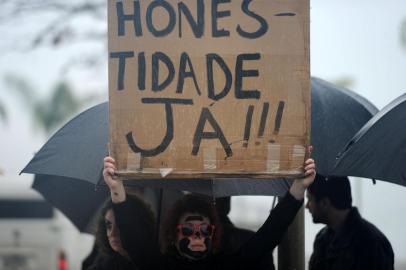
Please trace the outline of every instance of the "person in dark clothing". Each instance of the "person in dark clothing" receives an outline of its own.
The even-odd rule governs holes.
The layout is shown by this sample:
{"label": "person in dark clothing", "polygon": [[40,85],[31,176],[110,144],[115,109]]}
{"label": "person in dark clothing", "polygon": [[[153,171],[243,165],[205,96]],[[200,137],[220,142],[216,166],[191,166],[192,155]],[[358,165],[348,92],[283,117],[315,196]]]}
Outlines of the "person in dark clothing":
{"label": "person in dark clothing", "polygon": [[[105,243],[100,243],[102,239],[106,240],[106,237],[100,237],[100,234],[104,235],[106,230],[103,228],[105,220],[103,219],[103,215],[100,215],[100,211],[105,214],[107,210],[112,209],[112,205],[111,200],[105,202],[95,216],[99,218],[95,222],[95,228],[99,233],[99,238],[94,240],[93,246],[90,253],[86,256],[82,262],[81,270],[87,270],[91,266],[98,260],[99,260],[101,255],[111,254],[111,251],[108,247],[108,243],[104,242]],[[131,187],[126,191],[130,196],[134,196],[141,199],[149,204],[144,207],[153,209],[153,206],[156,206],[154,190],[150,189],[146,189],[137,187]],[[150,216],[150,222],[154,222],[153,218],[150,215],[150,211],[146,209],[148,217]],[[100,246],[104,246],[104,252],[100,252]],[[91,233],[96,234],[96,230]],[[164,202],[167,203],[167,201]]]}
{"label": "person in dark clothing", "polygon": [[[116,220],[112,201],[108,200],[102,208],[100,212],[100,216],[98,221],[96,233],[96,249],[98,253],[95,257],[94,262],[86,269],[91,270],[134,270],[138,269],[127,252],[123,247],[120,232]],[[128,206],[132,211],[133,213],[137,213],[139,221],[135,224],[143,227],[141,228],[133,227],[132,230],[145,230],[145,234],[152,234],[155,227],[153,212],[141,199],[134,195],[127,195]],[[140,243],[136,246],[143,248],[144,243]]]}
{"label": "person in dark clothing", "polygon": [[309,262],[309,270],[339,270],[343,269],[350,270],[394,270],[394,254],[390,243],[383,233],[371,223],[361,217],[356,207],[352,207],[352,200],[350,183],[347,177],[325,177],[321,175],[317,175],[313,184],[308,188],[307,195],[308,201],[306,206],[311,214],[314,223],[322,223],[327,225],[318,233],[314,242],[314,249]]}
{"label": "person in dark clothing", "polygon": [[220,248],[221,246],[221,252],[228,253],[234,253],[256,233],[249,230],[236,227],[231,221],[228,215],[231,209],[231,197],[224,197],[216,199],[216,203],[215,205],[219,218],[220,223],[222,227],[222,232]]}
{"label": "person in dark clothing", "polygon": [[[189,270],[212,269],[232,270],[257,268],[260,261],[279,244],[285,232],[303,203],[305,189],[313,182],[315,174],[315,166],[314,161],[310,159],[305,162],[305,178],[295,180],[287,194],[270,214],[267,220],[254,236],[235,253],[227,255],[219,255],[216,251],[217,236],[215,216],[211,216],[209,212],[194,208],[189,210],[182,210],[176,226],[172,225],[171,230],[168,234],[175,235],[170,241],[166,241],[167,247],[161,251],[156,245],[155,252],[150,244],[156,238],[151,236],[144,249],[153,256],[149,257],[139,253],[136,243],[142,243],[145,237],[145,232],[132,229],[139,220],[129,206],[123,183],[121,179],[114,179],[115,161],[110,157],[105,157],[103,174],[105,182],[109,186],[113,203],[113,208],[122,237],[123,245],[131,258],[141,270],[154,269],[160,270],[165,269]],[[210,201],[202,201],[201,206],[210,207]],[[175,208],[180,207],[175,204]]]}
{"label": "person in dark clothing", "polygon": [[83,270],[87,270],[97,259],[100,253],[99,250],[98,246],[96,242],[97,241],[95,241],[92,248],[91,252],[85,258],[82,262],[82,266],[81,269]]}
{"label": "person in dark clothing", "polygon": [[[224,254],[231,254],[237,252],[243,244],[247,242],[256,232],[249,230],[236,227],[232,222],[228,216],[230,212],[231,208],[231,197],[224,197],[216,199],[216,208],[219,217],[222,230],[220,248],[220,252]],[[259,265],[258,270],[275,270],[272,253],[269,253],[262,261]]]}

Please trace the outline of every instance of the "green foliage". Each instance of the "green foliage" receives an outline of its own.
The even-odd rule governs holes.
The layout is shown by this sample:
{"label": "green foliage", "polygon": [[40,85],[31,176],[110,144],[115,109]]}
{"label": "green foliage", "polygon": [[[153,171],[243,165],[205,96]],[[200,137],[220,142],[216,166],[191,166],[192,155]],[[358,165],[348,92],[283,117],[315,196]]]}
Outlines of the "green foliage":
{"label": "green foliage", "polygon": [[48,99],[41,102],[36,102],[33,107],[35,118],[38,124],[42,126],[44,130],[48,133],[50,132],[59,125],[66,120],[68,116],[72,115],[72,113],[77,112],[83,104],[80,99],[76,98],[69,87],[66,82],[61,82],[54,88],[51,94]]}
{"label": "green foliage", "polygon": [[35,94],[35,92],[28,82],[21,78],[13,76],[7,76],[6,81],[10,87],[16,90],[20,97],[21,101],[25,103],[25,107],[29,114],[33,119],[34,124],[47,134],[51,133],[62,124],[67,121],[70,117],[81,110],[85,105],[94,100],[97,97],[92,95],[84,97],[80,97],[76,96],[67,82],[62,81],[57,84],[45,98],[38,98]]}
{"label": "green foliage", "polygon": [[332,82],[336,85],[341,86],[345,88],[350,88],[354,87],[355,83],[355,79],[349,76],[344,76],[342,77],[337,78]]}
{"label": "green foliage", "polygon": [[0,104],[0,120],[4,122],[6,122],[7,118],[7,114],[5,106],[1,103]]}

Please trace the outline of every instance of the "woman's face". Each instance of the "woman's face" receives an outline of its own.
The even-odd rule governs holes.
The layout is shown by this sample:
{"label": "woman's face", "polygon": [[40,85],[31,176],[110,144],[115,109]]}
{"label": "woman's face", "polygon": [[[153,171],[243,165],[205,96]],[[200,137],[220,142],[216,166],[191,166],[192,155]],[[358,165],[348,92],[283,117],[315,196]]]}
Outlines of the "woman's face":
{"label": "woman's face", "polygon": [[210,224],[209,218],[198,213],[186,213],[180,217],[177,227],[177,241],[176,246],[180,254],[190,259],[196,260],[201,259],[211,252],[212,244],[212,238],[214,231],[214,226]]}
{"label": "woman's face", "polygon": [[114,213],[111,209],[106,212],[105,217],[105,224],[107,236],[110,246],[112,250],[121,254],[124,254],[125,252],[122,246],[120,237],[120,233],[116,224],[115,219]]}

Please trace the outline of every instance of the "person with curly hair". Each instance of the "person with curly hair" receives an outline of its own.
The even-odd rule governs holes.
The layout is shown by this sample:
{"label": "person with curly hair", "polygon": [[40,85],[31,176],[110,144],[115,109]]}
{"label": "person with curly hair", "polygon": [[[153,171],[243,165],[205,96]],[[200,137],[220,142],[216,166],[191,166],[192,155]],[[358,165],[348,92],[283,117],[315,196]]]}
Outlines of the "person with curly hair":
{"label": "person with curly hair", "polygon": [[162,249],[158,249],[159,244],[151,245],[156,239],[153,234],[147,237],[151,240],[144,247],[143,254],[135,243],[141,243],[147,232],[133,229],[140,221],[137,214],[129,206],[129,201],[122,181],[115,176],[115,160],[111,157],[105,157],[103,174],[105,182],[109,186],[117,223],[121,233],[123,246],[136,266],[143,270],[159,270],[168,269],[172,270],[229,269],[257,269],[260,261],[279,244],[288,227],[292,222],[302,205],[306,188],[313,182],[315,175],[315,162],[309,158],[305,163],[305,178],[295,180],[285,196],[272,211],[263,225],[247,243],[243,244],[237,252],[230,254],[220,254],[216,253],[221,232],[221,228],[218,224],[218,218],[213,204],[203,198],[187,196],[175,204],[168,217],[168,221],[163,231],[162,242]]}
{"label": "person with curly hair", "polygon": [[200,260],[205,258],[212,253],[217,253],[220,244],[221,234],[221,227],[215,207],[207,198],[201,196],[189,194],[175,202],[175,203],[167,214],[163,227],[161,235],[162,235],[160,244],[162,253],[169,257],[176,257],[180,255],[187,260]]}

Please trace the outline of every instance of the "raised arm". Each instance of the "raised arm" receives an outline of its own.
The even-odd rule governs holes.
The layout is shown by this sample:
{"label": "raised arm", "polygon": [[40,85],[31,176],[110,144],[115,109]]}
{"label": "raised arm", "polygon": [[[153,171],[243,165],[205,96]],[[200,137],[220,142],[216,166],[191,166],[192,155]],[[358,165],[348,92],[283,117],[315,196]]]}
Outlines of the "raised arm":
{"label": "raised arm", "polygon": [[107,184],[110,190],[112,202],[115,203],[120,203],[125,201],[126,199],[126,195],[124,186],[122,180],[115,176],[115,169],[116,171],[115,161],[112,157],[108,156],[104,158],[104,164],[103,175],[105,183]]}
{"label": "raised arm", "polygon": [[305,178],[301,179],[297,179],[295,180],[290,188],[289,193],[297,200],[303,200],[304,198],[305,191],[313,182],[315,178],[316,172],[316,167],[315,163],[313,159],[307,159],[304,164],[305,168]]}
{"label": "raised arm", "polygon": [[261,260],[279,244],[283,236],[294,219],[303,202],[305,190],[314,180],[316,172],[315,171],[315,165],[314,160],[308,159],[305,163],[305,178],[301,179],[295,179],[289,191],[271,212],[269,216],[263,225],[249,241],[243,246],[238,254],[243,263],[251,264],[252,265]]}
{"label": "raised arm", "polygon": [[110,190],[116,222],[120,232],[120,237],[123,247],[127,252],[132,260],[139,269],[149,269],[152,256],[156,255],[155,230],[156,226],[152,212],[141,199],[131,196],[127,196],[124,186],[123,181],[116,177],[115,177],[114,173],[116,169],[114,159],[110,157],[106,157],[104,160],[104,168],[103,173],[104,179]]}

